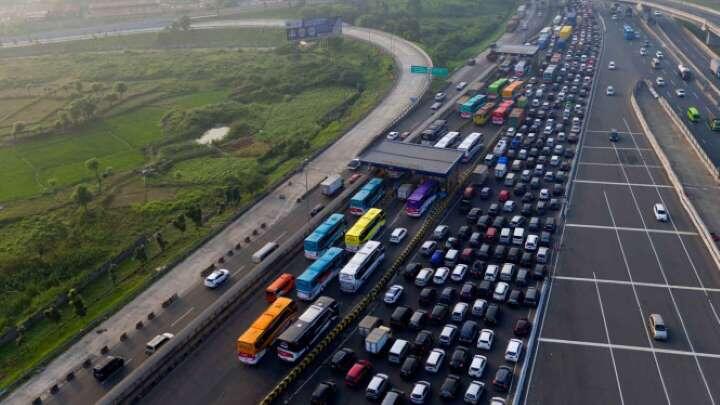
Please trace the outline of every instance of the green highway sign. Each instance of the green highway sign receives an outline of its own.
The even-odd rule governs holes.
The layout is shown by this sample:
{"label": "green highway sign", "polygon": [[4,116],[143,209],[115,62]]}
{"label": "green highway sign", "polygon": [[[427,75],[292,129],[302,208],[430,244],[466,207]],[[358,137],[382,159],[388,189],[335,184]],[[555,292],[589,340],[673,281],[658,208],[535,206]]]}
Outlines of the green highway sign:
{"label": "green highway sign", "polygon": [[436,76],[444,77],[448,76],[449,72],[447,68],[431,67],[416,65],[410,65],[410,73],[423,74],[430,74]]}
{"label": "green highway sign", "polygon": [[411,65],[410,70],[411,73],[427,74],[429,70],[430,69],[426,66]]}
{"label": "green highway sign", "polygon": [[440,76],[444,77],[448,76],[449,73],[448,68],[445,68],[433,67],[431,71],[431,74],[434,76]]}

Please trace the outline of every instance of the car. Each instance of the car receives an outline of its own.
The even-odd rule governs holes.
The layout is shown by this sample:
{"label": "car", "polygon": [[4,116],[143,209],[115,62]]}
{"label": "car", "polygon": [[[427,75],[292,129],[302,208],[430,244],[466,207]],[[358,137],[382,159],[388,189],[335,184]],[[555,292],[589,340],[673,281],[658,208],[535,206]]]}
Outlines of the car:
{"label": "car", "polygon": [[668,336],[668,332],[663,319],[661,315],[656,313],[651,313],[648,318],[648,326],[650,330],[650,333],[655,340],[667,340]]}
{"label": "car", "polygon": [[459,264],[454,267],[454,268],[450,276],[451,280],[456,282],[460,282],[463,281],[467,273],[468,267],[466,264]]}
{"label": "car", "polygon": [[483,212],[481,208],[473,207],[475,208],[470,209],[466,216],[467,223],[472,224],[476,223],[478,219],[482,214],[482,212]]}
{"label": "car", "polygon": [[616,65],[614,61],[610,61],[608,65],[608,69],[610,70],[614,70],[616,69]]}
{"label": "car", "polygon": [[348,162],[347,167],[350,170],[358,170],[362,165],[362,163],[359,158],[355,158]]}
{"label": "car", "polygon": [[505,282],[498,282],[495,287],[493,294],[493,299],[496,301],[502,302],[506,300],[509,292],[509,288],[510,288],[509,284]]}
{"label": "car", "polygon": [[538,303],[539,290],[534,286],[532,286],[527,288],[524,299],[523,304],[529,307],[536,307]]}
{"label": "car", "polygon": [[512,368],[503,365],[498,368],[492,382],[497,391],[502,392],[507,392],[511,385],[513,378],[513,372]]}
{"label": "car", "polygon": [[485,299],[477,298],[474,302],[471,310],[471,314],[474,316],[480,317],[484,316],[488,304]]}
{"label": "car", "polygon": [[489,326],[496,325],[500,323],[502,313],[499,304],[495,303],[491,303],[493,304],[489,304],[485,314],[485,324]]}
{"label": "car", "polygon": [[368,400],[378,400],[382,398],[382,397],[389,388],[390,384],[388,375],[381,373],[377,373],[370,381],[367,385],[365,395]]}
{"label": "car", "polygon": [[392,131],[388,133],[386,137],[387,140],[397,140],[399,137],[400,133],[396,131]]}
{"label": "car", "polygon": [[440,333],[438,341],[441,346],[445,346],[447,347],[451,346],[454,342],[458,332],[458,326],[451,324],[446,324],[442,329]]}
{"label": "car", "polygon": [[478,338],[476,348],[491,351],[494,340],[495,334],[493,330],[485,328],[481,330]]}
{"label": "car", "polygon": [[415,355],[410,355],[406,357],[400,369],[400,374],[402,379],[409,379],[413,377],[417,372],[421,363],[420,358]]}
{"label": "car", "polygon": [[440,394],[440,398],[444,400],[448,401],[452,400],[456,398],[458,392],[461,388],[461,381],[459,376],[451,374],[449,374],[446,378],[441,387]]}
{"label": "car", "polygon": [[413,387],[410,396],[410,401],[415,404],[423,404],[430,394],[431,384],[426,381],[422,380],[416,382]]}
{"label": "car", "polygon": [[217,269],[212,272],[205,278],[204,283],[205,286],[212,289],[216,288],[226,282],[230,275],[229,270],[225,269]]}
{"label": "car", "polygon": [[442,102],[436,102],[431,105],[430,109],[435,111],[440,109],[442,106]]}
{"label": "car", "polygon": [[418,301],[420,306],[428,306],[434,303],[437,298],[437,292],[434,288],[426,287],[421,290],[419,296]]}
{"label": "car", "polygon": [[656,51],[656,55],[655,53],[656,58],[660,59],[664,58],[664,53],[660,50]]}
{"label": "car", "polygon": [[420,251],[422,255],[427,257],[431,256],[433,252],[437,249],[438,243],[433,240],[429,240],[424,242],[422,246]]}
{"label": "car", "polygon": [[448,95],[444,92],[439,92],[435,94],[434,99],[435,101],[440,102],[444,100],[447,96]]}
{"label": "car", "polygon": [[469,354],[469,348],[462,346],[457,346],[453,352],[451,356],[449,364],[450,368],[456,371],[466,368],[468,360]]}
{"label": "car", "polygon": [[523,293],[521,289],[519,288],[515,288],[510,291],[510,293],[507,302],[509,306],[513,306],[515,307],[520,306],[523,300]]}
{"label": "car", "polygon": [[433,234],[433,239],[437,241],[437,240],[441,240],[445,238],[450,235],[449,234],[450,228],[446,225],[439,225],[434,229]]}
{"label": "car", "polygon": [[657,221],[666,222],[669,220],[669,215],[665,207],[662,203],[657,203],[653,205],[653,212]]}
{"label": "car", "polygon": [[358,361],[350,367],[345,377],[345,383],[349,388],[354,388],[362,384],[364,380],[368,378],[373,369],[373,365],[367,360],[363,359]]}
{"label": "car", "polygon": [[441,285],[444,284],[448,277],[450,273],[450,269],[446,267],[440,267],[438,268],[437,268],[433,276],[433,283],[437,285]]}
{"label": "car", "polygon": [[449,311],[448,305],[444,303],[438,303],[434,305],[430,315],[430,319],[433,324],[439,325],[443,323],[447,319]]}
{"label": "car", "polygon": [[352,349],[346,347],[337,351],[331,358],[330,363],[331,368],[337,371],[342,373],[346,373],[349,369],[356,361],[357,357]]}
{"label": "car", "polygon": [[473,358],[468,369],[468,376],[474,377],[481,378],[487,365],[487,359],[484,355],[475,354]]}
{"label": "car", "polygon": [[434,272],[433,268],[422,268],[417,274],[414,281],[415,285],[419,287],[423,287],[427,286],[432,279]]}
{"label": "car", "polygon": [[401,285],[395,284],[390,287],[386,292],[384,296],[383,301],[387,304],[393,304],[397,302],[401,296],[405,288]]}
{"label": "car", "polygon": [[530,332],[532,328],[532,323],[526,318],[519,318],[514,322],[513,327],[513,331],[514,335],[519,337],[523,337],[527,336]]}
{"label": "car", "polygon": [[440,368],[441,368],[446,354],[444,350],[439,348],[435,348],[431,350],[431,351],[426,360],[425,365],[425,370],[431,373],[437,373]]}
{"label": "car", "polygon": [[516,363],[520,360],[523,350],[523,342],[519,339],[513,338],[510,339],[506,348],[505,355],[505,360]]}
{"label": "car", "polygon": [[467,85],[467,82],[461,81],[456,86],[456,90],[459,91],[463,90]]}
{"label": "car", "polygon": [[316,404],[328,404],[333,403],[334,396],[337,390],[336,384],[333,380],[329,379],[319,383],[312,392],[311,397],[311,403],[315,405]]}
{"label": "car", "polygon": [[406,228],[400,227],[393,229],[389,239],[390,243],[396,244],[400,244],[404,239],[407,235],[408,232]]}
{"label": "car", "polygon": [[609,96],[613,96],[615,93],[614,87],[611,85],[607,87],[606,91],[606,95]]}
{"label": "car", "polygon": [[664,78],[660,77],[657,77],[656,80],[656,85],[659,86],[665,86],[665,82]]}
{"label": "car", "polygon": [[474,380],[470,382],[467,388],[463,398],[464,402],[472,405],[478,404],[485,391],[485,382]]}
{"label": "car", "polygon": [[402,271],[402,275],[406,281],[413,281],[422,267],[421,263],[415,262],[410,262],[412,263],[407,264]]}
{"label": "car", "polygon": [[612,142],[618,142],[620,139],[620,137],[617,129],[614,128],[610,130],[609,135],[609,140]]}
{"label": "car", "polygon": [[403,404],[405,399],[405,394],[403,391],[394,388],[387,392],[380,405],[396,405]]}
{"label": "car", "polygon": [[686,94],[684,89],[683,89],[680,88],[675,90],[675,93],[677,97],[685,97],[685,93]]}

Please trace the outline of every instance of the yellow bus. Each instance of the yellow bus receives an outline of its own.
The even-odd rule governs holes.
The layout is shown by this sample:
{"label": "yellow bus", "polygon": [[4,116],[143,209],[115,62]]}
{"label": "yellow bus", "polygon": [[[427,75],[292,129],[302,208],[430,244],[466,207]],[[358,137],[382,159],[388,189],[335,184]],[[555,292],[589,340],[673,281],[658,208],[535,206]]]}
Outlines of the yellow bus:
{"label": "yellow bus", "polygon": [[476,111],[474,115],[473,120],[476,125],[482,126],[487,122],[496,106],[496,103],[488,102],[481,107]]}
{"label": "yellow bus", "polygon": [[386,222],[386,217],[383,209],[371,208],[360,218],[356,222],[345,234],[345,240],[346,250],[353,252],[358,251],[363,244],[374,237],[382,228]]}
{"label": "yellow bus", "polygon": [[278,336],[296,320],[298,309],[296,304],[292,299],[285,297],[278,297],[253,323],[237,340],[236,347],[239,361],[248,364],[256,364],[262,357]]}

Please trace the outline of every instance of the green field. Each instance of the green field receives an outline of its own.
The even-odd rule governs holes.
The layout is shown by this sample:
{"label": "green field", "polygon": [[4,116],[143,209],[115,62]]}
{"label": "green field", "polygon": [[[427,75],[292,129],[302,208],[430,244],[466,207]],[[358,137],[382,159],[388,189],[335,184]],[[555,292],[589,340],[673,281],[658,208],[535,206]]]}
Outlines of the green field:
{"label": "green field", "polygon": [[[156,270],[193,248],[197,241],[220,227],[255,196],[294,169],[307,156],[331,142],[364,116],[390,89],[395,72],[392,58],[363,43],[335,38],[317,46],[299,49],[286,44],[280,30],[231,30],[141,34],[135,42],[128,37],[103,39],[18,50],[0,56],[0,96],[15,102],[0,102],[0,255],[0,285],[10,293],[0,294],[0,331],[24,328],[20,339],[0,346],[0,392],[61,350],[95,319],[120,307],[151,281]],[[89,282],[93,272],[141,236],[151,238],[142,255],[120,262],[112,274]],[[29,324],[26,319],[47,309],[72,288],[77,288],[87,312],[84,316],[70,304],[58,307],[59,319],[47,314]],[[195,143],[206,130],[223,124],[231,128],[227,138],[210,146]],[[71,198],[76,187],[87,189],[91,199],[86,207]],[[86,164],[94,158],[98,161],[100,182]],[[101,52],[103,40],[109,48],[126,47],[133,50]],[[193,212],[200,212],[202,220],[196,223]]]}

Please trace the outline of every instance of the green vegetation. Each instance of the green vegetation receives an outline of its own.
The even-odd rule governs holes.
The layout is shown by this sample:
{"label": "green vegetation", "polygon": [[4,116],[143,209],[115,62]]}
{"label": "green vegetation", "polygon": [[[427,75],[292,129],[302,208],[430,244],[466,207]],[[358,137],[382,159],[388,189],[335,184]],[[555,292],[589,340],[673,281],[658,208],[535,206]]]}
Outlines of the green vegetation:
{"label": "green vegetation", "polygon": [[[4,55],[0,70],[0,99],[14,102],[0,102],[0,265],[0,336],[13,329],[20,335],[0,346],[0,392],[56,353],[99,318],[119,308],[152,281],[167,266],[221,226],[252,199],[297,166],[302,159],[328,144],[363,117],[390,88],[394,71],[392,58],[363,43],[335,38],[302,48],[286,45],[281,31],[231,29],[216,31],[177,31],[118,38],[110,38],[32,48],[33,52],[14,50],[19,56]],[[229,127],[228,136],[207,146],[196,143],[206,130],[221,126]],[[120,40],[133,50],[99,52],[103,40],[113,49],[121,49]],[[251,42],[263,41],[261,50],[244,48]],[[114,263],[103,271],[97,271],[108,262]]]}

